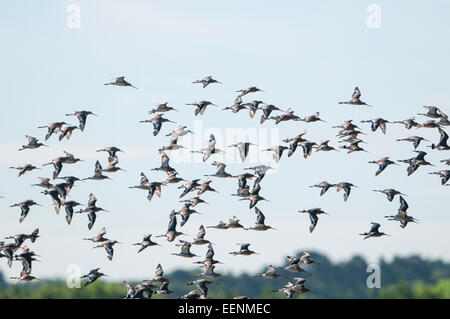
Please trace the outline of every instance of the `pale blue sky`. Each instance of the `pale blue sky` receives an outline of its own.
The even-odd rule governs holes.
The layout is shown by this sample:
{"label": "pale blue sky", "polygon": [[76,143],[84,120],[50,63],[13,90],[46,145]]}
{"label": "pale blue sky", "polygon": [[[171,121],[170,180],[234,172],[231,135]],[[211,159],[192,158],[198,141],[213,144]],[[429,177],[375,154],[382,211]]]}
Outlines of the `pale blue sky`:
{"label": "pale blue sky", "polygon": [[[156,150],[167,143],[165,135],[175,126],[166,124],[157,138],[152,136],[150,127],[139,123],[154,104],[166,101],[183,112],[166,114],[172,121],[194,127],[193,108],[183,104],[203,99],[210,100],[223,107],[231,105],[238,89],[256,85],[266,92],[246,96],[245,100],[259,99],[286,109],[291,106],[301,117],[320,111],[325,123],[286,122],[279,126],[281,139],[292,136],[307,128],[309,140],[331,139],[330,145],[336,146],[336,130],[330,127],[348,119],[360,120],[383,117],[389,120],[401,120],[422,111],[420,105],[437,104],[448,113],[450,101],[448,86],[450,43],[448,39],[450,1],[326,1],[314,2],[284,1],[270,4],[259,1],[227,1],[219,4],[208,1],[109,1],[19,1],[2,3],[0,13],[2,114],[1,121],[0,196],[2,211],[0,236],[31,232],[36,226],[41,229],[41,238],[31,247],[43,257],[34,267],[36,277],[65,276],[67,264],[79,264],[84,272],[99,266],[114,279],[150,277],[159,261],[165,269],[192,268],[192,261],[169,255],[179,249],[172,244],[158,239],[163,246],[136,255],[136,246],[129,246],[147,233],[160,234],[166,231],[170,210],[180,208],[178,201],[179,190],[173,185],[163,189],[162,198],[155,198],[149,205],[145,193],[126,188],[139,182],[139,171],[144,171],[151,180],[164,180],[165,174],[149,171],[161,162]],[[406,177],[406,166],[390,167],[378,177],[374,177],[375,166],[366,162],[386,156],[398,159],[412,157],[411,144],[394,142],[398,138],[419,134],[434,141],[440,138],[436,130],[424,129],[408,131],[401,126],[388,125],[388,134],[371,133],[368,125],[362,124],[369,154],[316,153],[306,161],[299,154],[282,159],[278,172],[263,179],[261,194],[271,201],[257,205],[265,213],[267,223],[280,230],[266,233],[207,231],[207,237],[216,244],[216,258],[226,263],[216,269],[220,273],[250,271],[279,262],[283,256],[304,248],[320,250],[338,261],[357,253],[366,256],[370,261],[413,253],[450,260],[448,225],[450,220],[447,204],[449,187],[441,188],[438,177],[426,174],[435,168],[421,168],[410,177]],[[80,183],[70,192],[73,199],[86,204],[90,191],[98,197],[98,205],[113,212],[99,216],[93,230],[87,231],[87,216],[75,216],[72,226],[67,225],[63,216],[56,216],[48,198],[40,194],[41,189],[29,187],[40,176],[52,174],[50,168],[29,173],[18,179],[17,172],[6,168],[27,163],[44,164],[67,150],[89,162],[64,167],[62,175],[90,176],[96,159],[106,162],[106,156],[94,150],[114,144],[128,152],[120,155],[120,166],[128,171],[111,175],[113,181]],[[245,226],[253,225],[256,217],[247,204],[229,196],[237,188],[236,180],[214,180],[213,185],[220,193],[203,196],[212,205],[197,207],[203,216],[194,216],[181,231],[195,235],[200,224],[211,225],[237,214]],[[53,136],[49,142],[51,148],[22,152],[15,151],[25,142],[25,133],[42,138],[46,133],[36,127],[58,120],[76,121],[63,115],[81,109],[91,110],[101,116],[89,118],[85,132],[75,132],[71,141],[58,142]],[[391,203],[371,189],[392,188],[408,193],[409,213],[422,221],[401,230],[398,223],[384,221],[383,215],[396,213],[398,199]],[[259,119],[250,120],[247,112],[235,114],[210,108],[202,118],[204,128],[259,128]],[[105,225],[109,237],[127,243],[117,247],[113,261],[107,261],[104,251],[92,250],[89,243],[80,239],[97,233]],[[349,181],[361,187],[353,190],[348,203],[333,190],[319,198],[319,190],[306,187],[323,180],[332,182]],[[210,164],[173,164],[185,179],[194,179],[215,171]],[[322,218],[313,234],[308,233],[309,219],[296,211],[319,206],[333,214]],[[18,224],[19,212],[8,205],[30,198],[46,206],[33,208],[24,223]],[[367,231],[371,221],[378,221],[392,237],[363,241],[357,233]],[[360,87],[363,100],[372,105],[372,109],[340,106],[336,102],[348,99],[356,85]],[[66,28],[66,5],[76,3],[81,7],[81,29]],[[366,24],[367,7],[372,2],[381,7],[381,29],[369,29]],[[242,241],[251,242],[253,249],[263,255],[241,258],[228,255]],[[140,89],[103,86],[106,81],[121,74]],[[202,88],[190,82],[211,74],[224,84]],[[433,163],[450,156],[447,152],[432,151],[428,158]],[[18,263],[10,271],[2,261],[0,268],[8,277],[21,271]],[[226,167],[233,175],[249,165],[238,163]],[[207,247],[193,247],[193,252],[203,256]],[[271,128],[274,122],[267,122],[260,127]]]}

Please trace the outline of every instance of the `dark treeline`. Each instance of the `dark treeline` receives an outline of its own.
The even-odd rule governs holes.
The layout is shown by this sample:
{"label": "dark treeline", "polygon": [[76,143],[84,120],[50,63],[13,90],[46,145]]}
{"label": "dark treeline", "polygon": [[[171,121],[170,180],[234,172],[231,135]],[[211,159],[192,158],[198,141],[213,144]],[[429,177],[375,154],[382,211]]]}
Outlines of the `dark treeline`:
{"label": "dark treeline", "polygon": [[[304,267],[310,274],[300,274],[292,273],[279,269],[283,277],[275,280],[258,278],[253,274],[242,274],[238,276],[226,275],[216,279],[210,287],[208,296],[212,298],[230,298],[240,295],[245,295],[251,298],[285,298],[282,294],[271,291],[281,287],[295,276],[307,278],[306,286],[316,293],[308,294],[295,297],[309,298],[450,298],[450,264],[439,260],[429,260],[418,256],[402,257],[396,257],[390,262],[381,260],[379,264],[381,271],[381,289],[371,289],[367,287],[366,282],[368,276],[366,260],[358,255],[344,262],[333,263],[324,255],[312,252],[313,259],[318,263]],[[21,283],[15,286],[10,286],[0,273],[0,298],[122,298],[126,292],[125,286],[120,282],[105,282],[101,280],[86,288],[76,289],[68,288],[64,280],[46,280],[30,283]],[[187,286],[186,283],[195,279],[194,275],[200,274],[187,271],[179,270],[165,275],[171,280],[170,288],[177,292],[169,297],[175,298],[192,290],[193,286]],[[287,259],[282,261],[276,266],[281,266],[287,264]],[[261,269],[260,274],[265,270]]]}

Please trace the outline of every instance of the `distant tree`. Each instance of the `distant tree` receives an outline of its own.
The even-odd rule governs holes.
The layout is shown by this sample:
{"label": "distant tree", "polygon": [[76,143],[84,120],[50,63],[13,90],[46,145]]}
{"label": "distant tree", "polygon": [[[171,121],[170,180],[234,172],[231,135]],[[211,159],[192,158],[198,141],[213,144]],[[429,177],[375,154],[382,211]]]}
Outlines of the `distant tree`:
{"label": "distant tree", "polygon": [[4,279],[3,275],[0,271],[0,288],[2,287],[6,287],[7,285],[7,284]]}
{"label": "distant tree", "polygon": [[409,298],[410,299],[418,298],[423,299],[446,299],[450,298],[450,279],[443,279],[434,284],[426,284],[422,281],[418,281],[411,283],[407,283],[406,281],[402,281],[396,284],[390,286],[380,291],[380,298],[397,299]]}

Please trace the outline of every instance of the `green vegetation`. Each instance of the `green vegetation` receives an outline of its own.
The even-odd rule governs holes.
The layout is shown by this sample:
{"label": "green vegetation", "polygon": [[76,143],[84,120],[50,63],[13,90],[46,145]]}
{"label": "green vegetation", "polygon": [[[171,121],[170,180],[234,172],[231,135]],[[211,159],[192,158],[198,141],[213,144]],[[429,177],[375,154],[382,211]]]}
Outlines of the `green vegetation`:
{"label": "green vegetation", "polygon": [[405,298],[432,299],[450,299],[450,279],[441,279],[435,284],[426,284],[421,281],[417,281],[409,284],[404,281],[394,285],[392,285],[381,291],[379,295],[380,298],[396,299]]}
{"label": "green vegetation", "polygon": [[[417,256],[405,257],[397,257],[389,262],[383,261],[379,262],[381,269],[381,289],[369,289],[366,285],[366,278],[370,274],[366,272],[367,262],[359,256],[355,256],[346,262],[332,263],[326,256],[312,252],[313,259],[319,264],[304,267],[310,273],[302,276],[308,279],[305,285],[316,293],[296,297],[303,298],[450,298],[450,264],[442,261],[427,260]],[[28,283],[21,283],[15,286],[9,286],[0,274],[0,298],[123,298],[127,289],[119,282],[107,282],[100,280],[88,287],[79,289],[69,289],[64,280],[45,280]],[[228,275],[215,279],[209,290],[209,298],[231,298],[238,295],[244,295],[254,298],[284,298],[283,294],[271,292],[272,290],[282,287],[287,281],[299,275],[279,270],[285,278],[274,280],[255,278],[254,275],[244,274],[237,276]],[[179,270],[166,275],[171,281],[170,288],[177,292],[170,297],[176,298],[194,288],[185,284],[194,278],[191,272]],[[284,265],[287,260],[282,260],[278,265]]]}

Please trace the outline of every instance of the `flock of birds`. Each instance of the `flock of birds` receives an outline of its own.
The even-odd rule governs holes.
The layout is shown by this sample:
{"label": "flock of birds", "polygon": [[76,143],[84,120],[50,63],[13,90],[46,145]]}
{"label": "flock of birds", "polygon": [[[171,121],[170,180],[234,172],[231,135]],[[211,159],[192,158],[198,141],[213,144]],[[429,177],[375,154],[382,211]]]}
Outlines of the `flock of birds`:
{"label": "flock of birds", "polygon": [[[178,176],[176,169],[170,166],[170,159],[166,152],[185,148],[178,143],[179,138],[192,133],[186,126],[180,126],[168,134],[169,143],[158,150],[161,157],[161,166],[152,169],[166,174],[167,178],[162,182],[151,181],[141,172],[139,185],[129,187],[146,191],[149,202],[155,195],[161,198],[162,188],[172,184],[179,184],[181,208],[170,213],[167,231],[163,234],[155,237],[164,238],[169,242],[175,241],[177,237],[185,235],[177,229],[179,216],[181,228],[185,225],[193,214],[199,214],[194,208],[199,205],[208,203],[200,197],[207,192],[217,192],[211,185],[214,178],[238,178],[238,187],[236,193],[231,195],[249,201],[249,209],[255,210],[256,222],[252,227],[244,227],[235,215],[228,222],[220,221],[215,225],[205,227],[200,225],[197,236],[191,241],[179,239],[175,246],[180,247],[180,251],[174,255],[186,258],[200,257],[191,252],[192,245],[206,245],[208,248],[204,259],[193,262],[204,269],[197,280],[188,283],[196,288],[180,298],[194,299],[207,297],[209,284],[213,284],[213,279],[222,276],[214,270],[221,262],[215,259],[213,244],[205,238],[206,228],[219,230],[238,229],[265,231],[276,229],[266,224],[265,216],[256,205],[266,199],[260,195],[262,181],[270,166],[262,165],[245,168],[240,175],[232,175],[226,172],[226,164],[214,160],[210,162],[215,168],[215,173],[206,176],[207,180],[197,179],[188,181]],[[70,225],[74,214],[85,214],[88,218],[88,230],[93,228],[99,212],[108,212],[97,205],[97,198],[91,193],[85,208],[76,208],[84,205],[67,197],[75,183],[84,180],[109,180],[108,174],[120,171],[118,154],[124,151],[112,145],[96,152],[107,152],[107,166],[103,167],[99,160],[95,162],[94,173],[91,177],[59,176],[64,165],[75,164],[83,160],[67,152],[42,166],[53,165],[52,177],[39,177],[40,182],[33,185],[43,188],[42,194],[49,195],[57,215],[64,206],[66,222]],[[305,131],[265,150],[272,153],[275,162],[280,161],[284,152],[290,157],[301,147],[305,159],[312,155],[313,150],[325,152],[343,150],[349,153],[366,151],[359,145],[365,143],[359,135],[365,135],[351,119],[337,126],[340,147],[330,146],[328,140],[317,143],[307,140]],[[276,125],[286,121],[302,121],[308,123],[322,121],[319,112],[303,118],[296,115],[292,109],[284,111],[275,106],[258,100],[243,102],[244,95],[261,91],[255,86],[237,91],[238,95],[231,107],[223,108],[234,113],[248,109],[251,119],[261,110],[260,123],[273,119]],[[32,265],[38,255],[24,245],[27,240],[33,243],[39,238],[39,228],[28,234],[19,234],[7,237],[11,242],[0,241],[0,258],[5,258],[10,268],[14,261],[22,262],[22,270],[14,283],[38,279],[32,275]],[[414,117],[401,121],[390,122],[381,118],[361,121],[361,123],[370,123],[372,132],[380,129],[385,135],[388,124],[403,124],[406,129],[419,128],[430,128],[439,130],[440,140],[427,146],[432,150],[450,150],[447,134],[442,127],[450,125],[447,115],[436,106],[423,106],[428,112],[420,114],[432,119],[419,124]],[[153,278],[133,285],[124,281],[127,290],[125,298],[150,298],[154,294],[168,295],[175,292],[169,289],[169,280],[163,276],[163,268],[159,263]],[[394,161],[386,157],[368,162],[378,166],[377,177],[391,165],[408,164],[407,174],[411,176],[420,166],[435,166],[425,159],[427,152],[415,150],[427,139],[420,136],[412,136],[398,140],[412,143],[416,156],[407,159]],[[75,130],[84,131],[88,117],[98,115],[84,110],[65,115],[78,117],[79,125],[72,125],[63,121],[50,123],[39,128],[46,128],[45,142],[59,133],[59,140],[70,139]],[[394,189],[373,190],[382,193],[391,202],[397,194],[401,203],[396,215],[385,216],[387,220],[398,221],[403,229],[409,222],[418,222],[415,218],[407,214],[408,205],[401,192]],[[149,112],[152,118],[140,122],[153,124],[153,136],[158,135],[164,122],[172,122],[162,115],[171,111],[179,111],[162,102]],[[83,238],[95,244],[94,248],[105,248],[108,260],[113,260],[114,246],[120,242],[106,238],[106,227],[93,237]],[[298,274],[307,273],[301,266],[315,264],[309,253],[305,252],[301,257],[288,256],[289,264],[278,268]],[[288,298],[311,291],[305,285],[306,278],[296,277],[275,292],[281,292]],[[331,187],[343,192],[344,201],[348,200],[352,188],[356,186],[349,182],[331,183],[324,181],[309,187],[319,188],[322,197]],[[203,149],[191,151],[202,155],[205,163],[210,157],[225,151],[216,148],[216,138],[211,134],[207,145]],[[317,226],[320,215],[328,215],[320,208],[311,208],[298,211],[309,216],[310,221],[309,232],[312,233]],[[28,199],[10,206],[20,208],[19,223],[23,222],[34,205],[41,205],[33,200]],[[254,144],[247,140],[228,146],[238,149],[241,160],[245,161]],[[356,87],[350,100],[338,103],[364,107],[371,107],[361,100],[361,91]],[[27,142],[18,151],[31,150],[48,146],[31,136],[26,135]],[[388,235],[380,231],[380,223],[372,222],[369,231],[360,234],[364,239]],[[195,106],[195,115],[204,115],[208,106],[218,106],[208,100],[186,104]],[[250,256],[258,253],[249,249],[251,243],[239,243],[239,250],[230,252],[233,256]],[[151,239],[153,235],[149,234],[133,245],[139,246],[138,253],[158,244]],[[84,286],[88,286],[104,275],[98,267],[80,278],[86,279]],[[29,164],[10,168],[18,170],[18,177],[42,168]],[[264,273],[257,277],[272,279],[282,277],[273,266],[269,265]],[[440,176],[442,185],[449,186],[450,169],[428,173]],[[122,76],[104,85],[109,85],[136,88]],[[205,88],[210,84],[221,83],[208,76],[192,83],[201,85]],[[450,158],[441,160],[442,165],[450,165]],[[196,197],[184,198],[196,191]],[[248,181],[254,179],[251,189]],[[235,298],[248,298],[239,296]]]}

